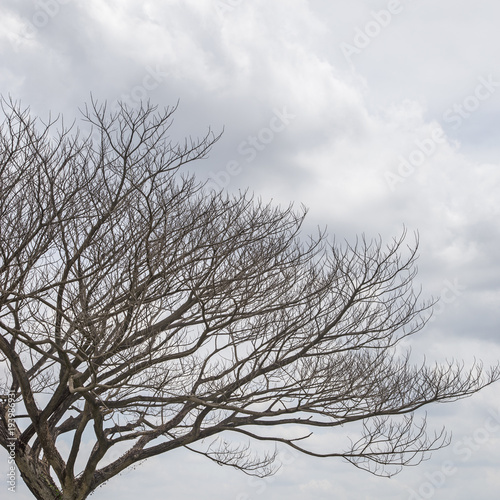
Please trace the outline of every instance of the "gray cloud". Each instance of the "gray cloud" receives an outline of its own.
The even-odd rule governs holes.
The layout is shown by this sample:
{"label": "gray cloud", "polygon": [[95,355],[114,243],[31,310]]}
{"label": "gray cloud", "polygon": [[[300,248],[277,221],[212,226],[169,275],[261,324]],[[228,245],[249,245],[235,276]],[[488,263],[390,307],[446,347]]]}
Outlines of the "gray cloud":
{"label": "gray cloud", "polygon": [[[209,159],[194,168],[200,178],[219,177],[229,190],[246,189],[285,204],[303,202],[311,208],[307,229],[325,225],[341,240],[363,232],[388,238],[399,233],[404,225],[420,232],[420,281],[426,296],[440,296],[455,279],[465,287],[461,295],[444,294],[449,300],[419,339],[411,339],[416,356],[499,359],[500,292],[499,149],[495,134],[499,120],[500,92],[495,92],[457,126],[445,112],[474,93],[479,77],[500,76],[496,53],[500,36],[497,25],[500,6],[492,0],[472,4],[463,0],[438,2],[401,0],[402,10],[348,62],[341,51],[341,43],[352,43],[358,27],[362,31],[389,2],[340,2],[289,0],[155,2],[51,0],[52,16],[37,3],[2,0],[0,6],[3,23],[0,33],[0,91],[32,106],[33,113],[44,115],[50,110],[73,118],[92,92],[98,99],[127,99],[133,103],[143,96],[164,107],[181,100],[174,129],[178,136],[203,134],[209,126],[226,132]],[[271,498],[293,500],[305,498],[407,498],[431,477],[447,456],[461,471],[446,478],[435,497],[496,499],[499,483],[490,472],[499,458],[491,447],[500,438],[493,434],[468,461],[443,451],[421,468],[406,471],[390,482],[374,478],[337,462],[295,458],[274,481],[254,482],[232,470],[221,469],[185,452],[154,460],[114,480],[93,496],[97,499],[118,496],[126,500],[142,495],[159,498],[167,488],[174,498],[218,498],[222,500]],[[494,386],[488,396],[462,402],[459,410],[435,415],[438,426],[442,415],[452,428],[458,428],[457,441],[481,427],[499,393]],[[283,128],[272,118],[285,109],[294,116]],[[441,142],[427,143],[436,129],[443,133]],[[385,173],[400,176],[392,190]]]}

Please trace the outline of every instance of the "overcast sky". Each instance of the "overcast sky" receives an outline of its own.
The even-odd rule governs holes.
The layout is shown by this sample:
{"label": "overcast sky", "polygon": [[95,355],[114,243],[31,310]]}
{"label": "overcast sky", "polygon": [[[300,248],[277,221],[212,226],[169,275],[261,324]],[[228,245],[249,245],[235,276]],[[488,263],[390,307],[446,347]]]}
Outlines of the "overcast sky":
{"label": "overcast sky", "polygon": [[[225,132],[208,159],[196,166],[196,175],[228,190],[248,189],[277,203],[303,203],[310,209],[307,228],[325,227],[340,240],[360,234],[388,239],[401,233],[403,226],[420,234],[419,282],[425,296],[442,297],[433,322],[411,342],[416,358],[482,360],[487,364],[500,359],[500,140],[500,64],[498,59],[500,6],[497,0],[371,0],[154,0],[54,0],[28,1],[0,0],[0,92],[31,106],[32,112],[45,118],[50,111],[73,119],[90,94],[113,103],[120,98],[134,106],[142,97],[162,106],[179,103],[174,131],[179,136],[204,134],[208,127]],[[321,460],[282,452],[283,466],[278,475],[268,480],[251,479],[236,470],[219,467],[185,450],[158,457],[114,479],[94,494],[93,499],[119,498],[125,500],[140,498],[247,500],[270,498],[277,500],[326,499],[497,499],[500,488],[500,383],[470,399],[429,409],[430,428],[445,426],[454,433],[452,446],[433,454],[430,460],[389,480],[378,478],[337,460]],[[16,499],[32,498],[21,486]],[[327,433],[317,439],[336,441]]]}

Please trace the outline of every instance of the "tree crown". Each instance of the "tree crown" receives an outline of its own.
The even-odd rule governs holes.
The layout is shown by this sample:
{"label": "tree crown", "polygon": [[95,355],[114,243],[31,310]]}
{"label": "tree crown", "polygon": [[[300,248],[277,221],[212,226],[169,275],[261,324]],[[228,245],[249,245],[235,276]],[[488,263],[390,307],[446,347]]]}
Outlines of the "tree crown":
{"label": "tree crown", "polygon": [[[41,125],[16,103],[2,101],[5,119],[0,132],[0,350],[9,372],[1,381],[4,394],[13,394],[25,413],[10,427],[5,398],[1,404],[0,443],[5,448],[11,437],[16,441],[16,465],[36,498],[82,499],[101,484],[136,462],[183,446],[251,474],[269,474],[275,454],[255,458],[247,448],[231,445],[230,435],[285,444],[310,455],[341,457],[376,474],[392,473],[386,468],[418,462],[425,452],[446,444],[446,434],[427,435],[424,422],[414,421],[413,412],[427,404],[466,397],[499,378],[499,368],[465,370],[463,365],[413,366],[408,356],[396,357],[394,349],[399,341],[424,327],[432,304],[422,302],[413,287],[417,242],[405,249],[405,232],[388,244],[362,237],[353,245],[335,243],[323,233],[305,240],[299,236],[305,212],[265,204],[245,193],[235,196],[207,190],[191,176],[182,174],[183,165],[205,158],[219,137],[208,131],[206,136],[177,143],[168,138],[175,106],[160,112],[148,103],[135,110],[122,106],[115,113],[93,100],[82,112],[93,133],[86,136],[64,127],[54,134],[55,120]],[[335,427],[356,422],[363,423],[363,434],[347,450],[318,450],[307,446],[311,429]],[[89,456],[76,464],[85,431],[91,430],[95,439]],[[216,445],[203,445],[204,438],[223,436]],[[70,450],[63,455],[58,444],[65,438]],[[126,450],[109,460],[113,449]],[[294,436],[280,430],[291,426]]]}

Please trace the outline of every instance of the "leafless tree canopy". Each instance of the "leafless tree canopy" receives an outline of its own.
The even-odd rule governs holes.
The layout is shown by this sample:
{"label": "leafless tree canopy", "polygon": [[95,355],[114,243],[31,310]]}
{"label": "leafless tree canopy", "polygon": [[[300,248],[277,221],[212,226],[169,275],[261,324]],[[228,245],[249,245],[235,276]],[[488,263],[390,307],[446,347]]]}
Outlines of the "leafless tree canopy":
{"label": "leafless tree canopy", "polygon": [[[498,367],[483,373],[479,366],[466,372],[461,365],[413,366],[408,358],[394,355],[397,342],[423,328],[431,305],[422,303],[412,287],[416,244],[407,248],[401,236],[385,246],[378,240],[339,245],[322,234],[310,239],[298,239],[304,212],[268,206],[247,195],[231,196],[209,191],[181,170],[183,165],[204,158],[218,138],[210,132],[200,139],[175,144],[169,137],[174,107],[159,113],[151,105],[111,113],[94,101],[82,111],[93,132],[85,137],[54,122],[42,124],[17,104],[3,100],[4,121],[0,133],[0,308],[1,398],[0,443],[4,448],[14,439],[16,465],[35,498],[79,500],[124,469],[145,459],[182,446],[255,475],[272,472],[274,453],[259,458],[237,443],[256,440],[281,442],[310,455],[340,457],[380,475],[388,472],[387,466],[417,463],[424,452],[443,446],[446,435],[427,435],[424,422],[413,421],[413,411],[427,404],[466,397],[500,377]],[[314,429],[359,422],[364,430],[347,450],[316,449],[308,439]],[[17,402],[15,426],[7,413],[9,392]]]}

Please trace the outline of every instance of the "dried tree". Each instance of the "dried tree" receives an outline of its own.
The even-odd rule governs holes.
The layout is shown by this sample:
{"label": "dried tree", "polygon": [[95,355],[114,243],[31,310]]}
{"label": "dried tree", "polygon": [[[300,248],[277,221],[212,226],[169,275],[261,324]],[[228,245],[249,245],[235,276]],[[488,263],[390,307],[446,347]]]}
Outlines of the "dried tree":
{"label": "dried tree", "polygon": [[[231,442],[231,436],[280,442],[309,455],[340,457],[380,475],[389,472],[385,466],[410,464],[445,443],[445,434],[427,435],[424,422],[413,421],[413,412],[424,405],[466,397],[499,378],[498,367],[483,373],[479,366],[466,372],[461,365],[413,366],[408,357],[395,355],[396,343],[424,327],[430,305],[422,303],[412,287],[416,244],[405,250],[402,236],[385,246],[379,241],[359,240],[356,245],[338,245],[323,234],[305,241],[298,238],[304,213],[263,204],[246,195],[234,197],[204,190],[191,176],[178,174],[183,165],[206,157],[218,137],[209,131],[205,137],[176,144],[168,136],[175,107],[160,113],[148,104],[135,111],[123,106],[114,113],[94,101],[82,112],[93,129],[88,138],[58,125],[57,120],[42,124],[16,103],[3,101],[4,120],[0,135],[0,348],[3,366],[0,443],[5,448],[15,442],[15,462],[25,483],[37,499],[81,500],[106,481],[137,462],[182,446],[254,475],[272,472],[274,453],[259,458]],[[307,446],[311,430],[359,422],[365,433],[347,450],[321,450]],[[93,437],[90,454],[78,453],[91,431]],[[8,415],[7,396],[17,401],[17,416]],[[219,435],[218,444],[204,445],[202,439]],[[305,429],[292,437],[283,428]]]}

